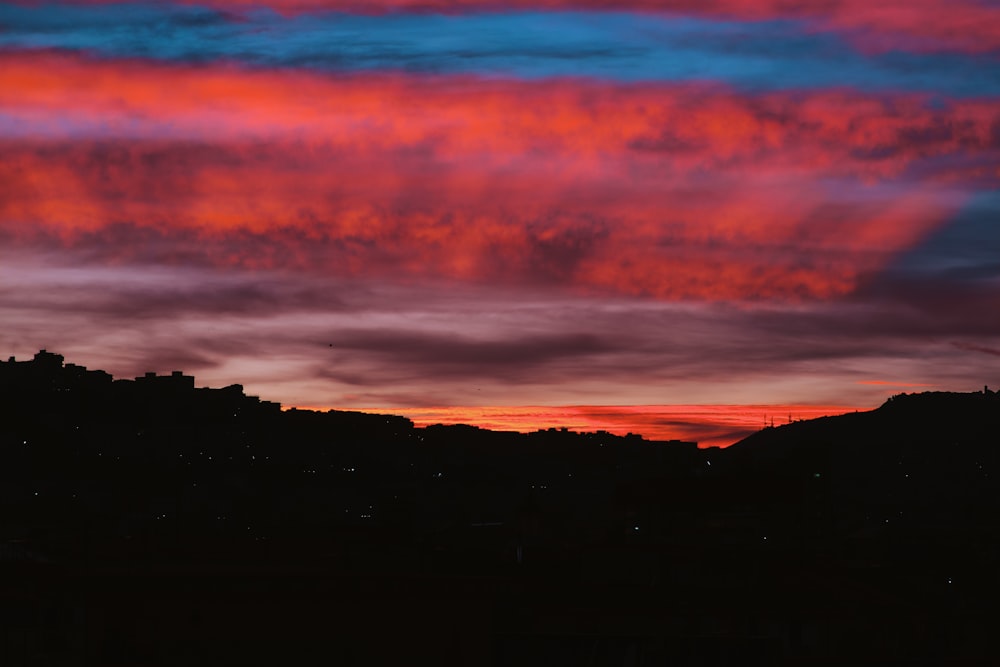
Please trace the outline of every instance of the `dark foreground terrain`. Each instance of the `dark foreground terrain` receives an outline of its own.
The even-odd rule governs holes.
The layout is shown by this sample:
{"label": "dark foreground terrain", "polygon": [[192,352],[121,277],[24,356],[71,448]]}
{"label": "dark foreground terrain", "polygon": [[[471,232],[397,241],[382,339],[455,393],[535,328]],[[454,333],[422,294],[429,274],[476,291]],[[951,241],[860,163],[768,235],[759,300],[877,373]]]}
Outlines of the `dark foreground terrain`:
{"label": "dark foreground terrain", "polygon": [[0,665],[619,665],[997,665],[1000,542],[1000,396],[992,393],[899,395],[877,410],[768,428],[726,450],[699,449],[693,444],[551,430],[528,434],[498,433],[465,426],[416,428],[406,418],[358,413],[289,411],[244,395],[241,386],[200,390],[182,373],[122,381],[43,352],[26,362],[0,362]]}

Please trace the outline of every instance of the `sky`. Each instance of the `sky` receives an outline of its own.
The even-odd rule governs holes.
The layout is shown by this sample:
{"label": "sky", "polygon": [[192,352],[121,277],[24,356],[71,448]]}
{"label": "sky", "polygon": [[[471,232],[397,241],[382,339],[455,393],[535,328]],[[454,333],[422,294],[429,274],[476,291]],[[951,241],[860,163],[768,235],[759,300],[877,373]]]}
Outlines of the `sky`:
{"label": "sky", "polygon": [[208,0],[204,2],[79,2],[0,2],[0,354],[22,359],[43,347],[120,377],[183,369],[205,387],[242,383],[248,392],[290,406],[391,411],[423,423],[464,422],[517,431],[556,426],[728,445],[767,423],[876,407],[893,393],[974,390],[1000,380],[1000,2],[991,0],[513,0]]}

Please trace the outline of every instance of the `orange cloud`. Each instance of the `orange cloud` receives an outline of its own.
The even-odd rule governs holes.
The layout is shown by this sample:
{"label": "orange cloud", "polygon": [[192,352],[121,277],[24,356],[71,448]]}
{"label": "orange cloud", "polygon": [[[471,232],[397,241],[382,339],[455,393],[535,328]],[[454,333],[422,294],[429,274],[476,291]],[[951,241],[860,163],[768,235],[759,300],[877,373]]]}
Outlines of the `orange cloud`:
{"label": "orange cloud", "polygon": [[119,237],[122,229],[143,232],[168,258],[193,258],[223,266],[304,270],[345,276],[368,275],[397,279],[432,278],[511,284],[551,283],[579,290],[649,295],[669,299],[831,298],[851,291],[859,280],[949,218],[966,194],[947,176],[958,164],[998,165],[1000,101],[967,100],[939,109],[916,95],[874,97],[847,91],[742,95],[724,88],[694,85],[632,85],[570,80],[529,82],[461,77],[411,78],[395,74],[340,76],[102,61],[43,54],[0,57],[0,109],[17,132],[0,132],[0,232],[13,241],[52,239],[71,247],[96,242],[121,262],[147,251]]}

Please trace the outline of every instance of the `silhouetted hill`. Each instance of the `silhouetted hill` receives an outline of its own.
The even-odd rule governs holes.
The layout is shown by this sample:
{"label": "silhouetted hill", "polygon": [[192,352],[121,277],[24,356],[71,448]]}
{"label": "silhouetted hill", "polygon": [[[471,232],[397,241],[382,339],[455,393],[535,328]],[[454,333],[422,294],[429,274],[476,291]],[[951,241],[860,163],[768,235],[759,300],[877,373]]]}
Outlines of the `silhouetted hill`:
{"label": "silhouetted hill", "polygon": [[735,444],[734,449],[777,450],[794,446],[798,443],[823,441],[841,447],[869,449],[905,442],[917,447],[938,447],[946,443],[985,448],[997,435],[1000,424],[1000,394],[992,392],[957,393],[928,392],[916,394],[900,394],[892,397],[875,410],[797,422],[760,431]]}
{"label": "silhouetted hill", "polygon": [[727,463],[741,473],[825,478],[832,500],[838,503],[848,502],[869,507],[915,507],[942,514],[994,512],[1000,500],[997,481],[1000,446],[1000,395],[993,393],[928,393],[894,396],[876,410],[794,423],[760,431],[727,449]]}
{"label": "silhouetted hill", "polygon": [[1000,497],[995,479],[1000,399],[995,393],[897,395],[877,410],[768,428],[725,450],[552,428],[528,434],[494,432],[469,426],[416,427],[402,416],[292,410],[244,394],[242,387],[200,388],[184,373],[117,380],[42,351],[33,360],[0,362],[0,596],[6,664],[309,664],[312,659],[339,664],[645,665],[770,664],[991,664],[998,583]]}

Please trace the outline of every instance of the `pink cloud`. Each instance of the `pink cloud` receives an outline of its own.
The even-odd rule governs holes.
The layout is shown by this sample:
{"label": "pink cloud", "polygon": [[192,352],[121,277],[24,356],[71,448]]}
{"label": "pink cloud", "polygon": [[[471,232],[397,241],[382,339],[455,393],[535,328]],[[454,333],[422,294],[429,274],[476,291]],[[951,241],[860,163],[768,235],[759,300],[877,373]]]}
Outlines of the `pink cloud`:
{"label": "pink cloud", "polygon": [[1000,101],[964,100],[939,109],[917,95],[873,96],[845,91],[748,95],[713,86],[479,80],[472,77],[330,76],[104,61],[43,54],[0,57],[0,110],[29,121],[28,129],[0,139],[0,233],[11,243],[55,243],[63,247],[99,247],[107,261],[164,261],[405,281],[429,279],[514,285],[558,285],[580,293],[612,293],[695,300],[826,299],[842,296],[949,218],[970,193],[948,176],[966,160],[1000,170],[996,131]]}

